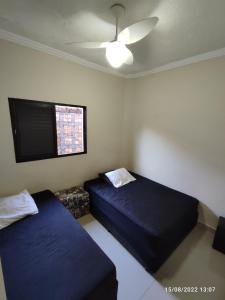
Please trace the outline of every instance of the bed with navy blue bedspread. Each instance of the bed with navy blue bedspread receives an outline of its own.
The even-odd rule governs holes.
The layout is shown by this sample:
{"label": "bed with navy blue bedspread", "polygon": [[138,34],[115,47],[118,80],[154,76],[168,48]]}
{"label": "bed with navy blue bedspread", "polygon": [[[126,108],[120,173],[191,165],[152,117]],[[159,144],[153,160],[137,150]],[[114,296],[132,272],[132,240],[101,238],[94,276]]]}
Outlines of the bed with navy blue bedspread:
{"label": "bed with navy blue bedspread", "polygon": [[113,300],[117,300],[117,288],[116,271],[115,266],[68,211],[50,191],[45,191],[33,195],[39,209],[39,213],[28,217],[5,228],[0,231],[0,253],[7,297],[8,300],[84,300],[103,300],[108,299]]}
{"label": "bed with navy blue bedspread", "polygon": [[120,188],[114,187],[101,178],[90,180],[85,183],[85,189],[90,193],[91,208],[91,212],[136,258],[149,272],[154,273],[178,245],[197,223],[198,213],[198,200],[192,197],[167,187],[134,173],[131,174],[138,179]]}

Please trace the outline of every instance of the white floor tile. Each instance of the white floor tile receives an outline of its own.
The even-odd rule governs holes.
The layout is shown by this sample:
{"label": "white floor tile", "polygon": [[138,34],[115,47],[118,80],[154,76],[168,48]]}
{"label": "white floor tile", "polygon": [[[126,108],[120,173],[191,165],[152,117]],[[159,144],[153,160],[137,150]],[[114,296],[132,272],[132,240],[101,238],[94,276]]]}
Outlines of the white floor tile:
{"label": "white floor tile", "polygon": [[145,292],[143,296],[140,300],[175,300],[177,299],[174,295],[170,294],[165,291],[165,287],[161,285],[155,280],[148,290]]}
{"label": "white floor tile", "polygon": [[[198,224],[172,254],[153,277],[148,273],[145,270],[132,256],[101,224],[90,215],[80,218],[80,223],[114,263],[117,270],[117,278],[119,282],[118,300],[169,300],[173,299],[186,300],[198,300],[202,299],[207,300],[225,300],[225,255],[211,248],[214,233],[203,226]],[[217,290],[213,293],[177,293],[174,295],[166,293],[165,287],[180,287],[186,287],[191,286],[204,287],[215,286]]]}
{"label": "white floor tile", "polygon": [[0,263],[0,300],[6,300],[5,288],[3,278],[1,263],[1,260]]}
{"label": "white floor tile", "polygon": [[[187,287],[197,287],[197,293],[176,293],[176,297],[181,300],[201,300],[199,299],[209,300],[213,299],[220,300],[225,300],[225,255],[213,249],[212,246],[214,232],[206,228],[202,225],[198,224],[173,253],[155,275],[158,281],[160,281],[164,286]],[[215,292],[211,293],[207,292],[201,292],[201,287],[215,287]]]}
{"label": "white floor tile", "polygon": [[145,291],[149,288],[152,283],[154,279],[129,253],[101,224],[89,216],[82,219],[81,222],[83,226],[86,230],[101,248],[108,256],[112,260],[116,267],[117,271],[117,278],[119,283],[118,294],[118,300],[136,300],[140,299]]}

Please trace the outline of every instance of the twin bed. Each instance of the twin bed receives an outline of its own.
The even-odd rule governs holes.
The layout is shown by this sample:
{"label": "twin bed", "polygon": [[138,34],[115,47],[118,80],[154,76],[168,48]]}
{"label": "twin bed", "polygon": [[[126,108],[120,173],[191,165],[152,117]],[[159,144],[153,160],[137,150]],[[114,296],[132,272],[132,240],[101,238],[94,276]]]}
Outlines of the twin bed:
{"label": "twin bed", "polygon": [[39,209],[39,213],[21,220],[1,230],[0,231],[0,254],[7,298],[7,300],[101,300],[106,299],[113,300],[117,300],[117,290],[116,269],[114,265],[111,261],[91,238],[70,213],[50,191],[44,191],[39,193],[32,195]]}
{"label": "twin bed", "polygon": [[197,223],[198,213],[198,200],[187,195],[164,186],[139,175],[134,173],[130,173],[137,179],[119,188],[114,187],[101,178],[94,179],[86,182],[84,186],[90,195],[91,203],[91,212],[130,252],[145,268],[150,273],[156,272],[160,266]]}

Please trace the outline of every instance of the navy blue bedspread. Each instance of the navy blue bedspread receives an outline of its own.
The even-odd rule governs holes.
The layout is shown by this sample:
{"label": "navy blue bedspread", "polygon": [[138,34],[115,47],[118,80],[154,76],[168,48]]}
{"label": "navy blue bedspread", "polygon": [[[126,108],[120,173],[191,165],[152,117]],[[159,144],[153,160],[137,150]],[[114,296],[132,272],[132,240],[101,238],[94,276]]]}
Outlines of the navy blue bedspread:
{"label": "navy blue bedspread", "polygon": [[139,175],[132,173],[138,179],[120,188],[115,188],[110,184],[100,178],[89,181],[85,183],[85,189],[90,193],[91,205],[91,211],[128,249],[146,268],[153,272],[155,272],[166,258],[193,227],[196,223],[198,214],[197,210],[198,204],[198,200],[192,197],[164,186]]}
{"label": "navy blue bedspread", "polygon": [[57,300],[106,299],[106,294],[111,300],[116,300],[117,290],[116,271],[114,265],[80,225],[55,197],[50,191],[44,191],[33,195],[39,209],[39,213],[33,216],[30,216],[7,227],[0,231],[0,253],[7,296],[7,300]]}

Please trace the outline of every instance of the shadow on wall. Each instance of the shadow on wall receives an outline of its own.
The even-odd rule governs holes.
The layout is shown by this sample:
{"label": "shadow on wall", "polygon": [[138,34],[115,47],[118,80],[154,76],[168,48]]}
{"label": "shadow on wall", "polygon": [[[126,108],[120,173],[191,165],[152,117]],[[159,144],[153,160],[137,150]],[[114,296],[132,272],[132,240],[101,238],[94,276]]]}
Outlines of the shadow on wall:
{"label": "shadow on wall", "polygon": [[171,131],[167,128],[159,130],[159,129],[139,128],[134,129],[134,133],[131,157],[132,165],[131,167],[134,171],[165,185],[195,197],[201,202],[200,209],[200,222],[206,224],[215,228],[217,223],[217,215],[225,215],[224,199],[225,189],[225,162],[222,158],[221,149],[215,149],[215,155],[212,155],[213,151],[213,145],[207,145],[204,140],[197,139],[193,136],[185,135],[185,138],[177,132]]}
{"label": "shadow on wall", "polygon": [[[205,120],[205,124],[198,124],[196,120],[187,120],[183,121],[181,117],[177,117],[175,121],[173,115],[167,122],[159,120],[156,122],[155,120],[146,122],[143,124],[139,124],[134,130],[134,147],[146,138],[150,144],[152,138],[157,140],[164,144],[164,146],[174,148],[174,151],[177,147],[177,152],[181,151],[191,158],[199,162],[203,162],[202,165],[207,165],[211,168],[214,168],[225,174],[225,142],[223,142],[224,132],[222,125],[215,133],[215,129],[210,131],[210,120]],[[149,121],[151,116],[147,116]],[[216,126],[213,123],[211,127]],[[207,127],[205,126],[208,121]],[[155,119],[158,116],[154,116]]]}

